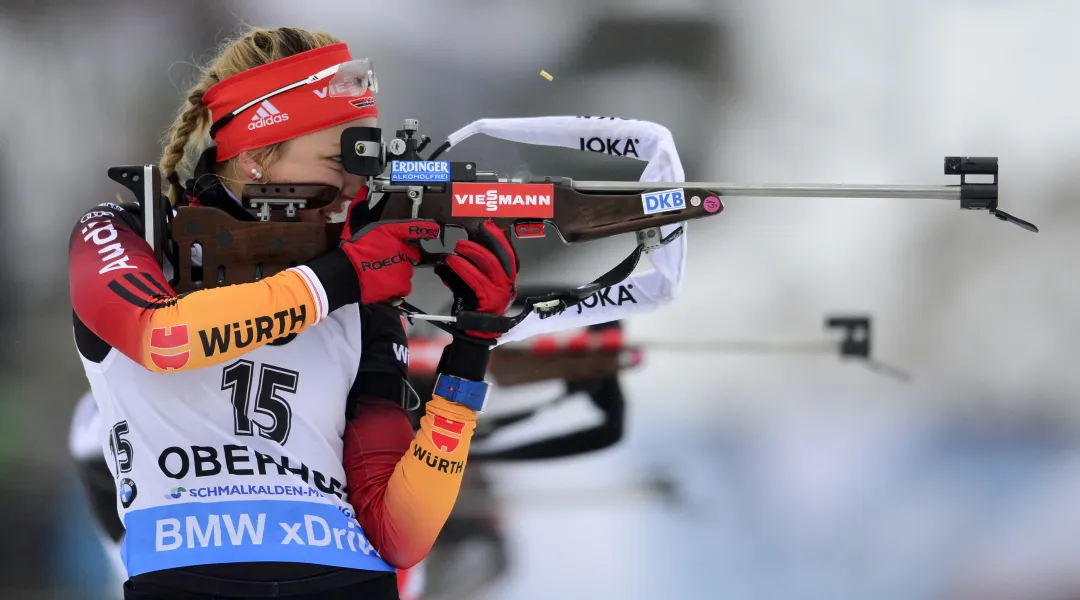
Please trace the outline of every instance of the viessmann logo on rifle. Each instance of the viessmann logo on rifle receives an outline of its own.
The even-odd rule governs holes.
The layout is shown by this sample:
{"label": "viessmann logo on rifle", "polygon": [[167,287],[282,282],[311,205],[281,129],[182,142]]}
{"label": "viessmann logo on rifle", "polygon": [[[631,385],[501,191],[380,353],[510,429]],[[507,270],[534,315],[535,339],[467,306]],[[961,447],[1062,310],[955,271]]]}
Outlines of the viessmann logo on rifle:
{"label": "viessmann logo on rifle", "polygon": [[452,187],[453,199],[452,216],[469,217],[554,218],[554,186],[550,184],[475,183],[454,183]]}

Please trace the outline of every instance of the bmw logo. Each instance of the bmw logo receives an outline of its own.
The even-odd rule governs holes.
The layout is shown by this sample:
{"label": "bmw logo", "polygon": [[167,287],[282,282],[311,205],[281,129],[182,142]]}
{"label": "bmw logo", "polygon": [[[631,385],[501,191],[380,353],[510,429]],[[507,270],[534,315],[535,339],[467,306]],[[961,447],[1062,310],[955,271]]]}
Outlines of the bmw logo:
{"label": "bmw logo", "polygon": [[122,507],[128,509],[137,497],[137,487],[134,481],[128,478],[123,478],[120,483],[120,496]]}

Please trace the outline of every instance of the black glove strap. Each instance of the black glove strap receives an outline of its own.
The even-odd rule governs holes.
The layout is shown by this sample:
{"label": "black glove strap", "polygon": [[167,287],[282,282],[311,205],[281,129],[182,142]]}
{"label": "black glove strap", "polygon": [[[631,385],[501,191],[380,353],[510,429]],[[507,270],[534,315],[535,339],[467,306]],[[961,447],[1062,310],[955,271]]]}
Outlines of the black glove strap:
{"label": "black glove strap", "polygon": [[494,345],[479,340],[474,341],[461,337],[455,337],[451,343],[444,348],[437,370],[438,373],[457,377],[478,382],[484,381],[491,355]]}

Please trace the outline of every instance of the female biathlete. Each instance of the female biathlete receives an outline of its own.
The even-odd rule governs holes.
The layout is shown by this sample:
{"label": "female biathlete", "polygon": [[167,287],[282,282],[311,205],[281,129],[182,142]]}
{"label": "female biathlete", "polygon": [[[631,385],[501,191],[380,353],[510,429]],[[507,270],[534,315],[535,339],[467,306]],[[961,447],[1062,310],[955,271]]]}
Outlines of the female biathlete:
{"label": "female biathlete", "polygon": [[[256,220],[237,200],[242,185],[257,182],[324,184],[341,190],[335,204],[302,217],[319,220],[351,203],[341,246],[313,260],[254,283],[213,288],[177,296],[143,236],[139,206],[106,203],[89,210],[75,226],[70,242],[70,281],[76,345],[102,416],[102,443],[117,490],[117,509],[124,526],[125,599],[215,598],[397,598],[394,569],[411,567],[428,552],[456,500],[476,416],[487,389],[483,382],[492,340],[476,332],[452,342],[442,356],[439,381],[416,434],[399,402],[407,370],[404,327],[396,312],[383,302],[409,295],[419,240],[437,237],[439,225],[426,221],[366,223],[365,179],[345,173],[340,162],[340,133],[349,126],[374,126],[377,108],[369,90],[359,97],[337,96],[316,85],[289,86],[320,71],[353,60],[347,46],[329,35],[292,28],[253,31],[228,43],[189,95],[172,128],[161,162],[172,203],[218,207],[241,220]],[[436,268],[461,309],[502,315],[513,299],[518,260],[507,238],[489,222]],[[229,117],[224,117],[268,94],[272,95]]]}

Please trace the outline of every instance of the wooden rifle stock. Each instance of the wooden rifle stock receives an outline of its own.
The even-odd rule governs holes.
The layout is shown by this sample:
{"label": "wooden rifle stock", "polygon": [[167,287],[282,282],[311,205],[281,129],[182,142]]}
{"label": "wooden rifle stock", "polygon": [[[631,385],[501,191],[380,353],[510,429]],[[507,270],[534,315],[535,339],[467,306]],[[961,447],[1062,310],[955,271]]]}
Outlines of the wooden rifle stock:
{"label": "wooden rifle stock", "polygon": [[[178,268],[173,288],[179,293],[234,284],[254,282],[321,255],[337,246],[343,225],[308,222],[264,221],[239,221],[220,209],[198,206],[181,206],[171,222],[171,238],[177,247]],[[494,218],[495,222],[510,235],[525,237],[514,225],[532,226],[531,231],[542,221],[544,233],[552,226],[565,243],[584,242],[717,214],[723,206],[717,201],[715,213],[708,213],[703,204],[675,211],[644,216],[640,192],[604,193],[586,193],[564,186],[554,186],[554,218],[548,219]],[[484,218],[453,217],[453,195],[449,192],[425,192],[418,214],[419,218],[434,220],[444,226],[456,226],[472,232]],[[376,211],[380,220],[412,218],[413,202],[405,192],[385,192]],[[265,186],[245,186],[243,197],[246,205],[270,197],[280,202],[284,197]],[[316,186],[305,186],[306,195],[290,194],[290,199],[310,197],[313,206],[325,206],[326,191]],[[712,195],[706,189],[684,187],[687,199]],[[202,270],[193,268],[193,251],[201,248]]]}
{"label": "wooden rifle stock", "polygon": [[[643,209],[642,194],[680,185],[672,182],[665,188],[639,188],[618,193],[584,192],[568,186],[555,185],[553,201],[553,217],[549,219],[492,217],[496,224],[505,231],[519,237],[531,237],[527,235],[518,235],[515,225],[534,225],[541,222],[554,228],[565,243],[584,242],[710,216],[722,212],[722,202],[704,202],[706,198],[717,195],[704,188],[683,188],[687,204],[683,209],[646,215]],[[483,217],[462,217],[453,215],[453,196],[450,190],[443,192],[425,192],[417,214],[418,218],[431,219],[443,225],[459,226],[468,231],[474,231],[484,219]],[[412,217],[413,202],[405,193],[389,192],[380,201],[385,204],[380,214],[380,219],[406,219]],[[711,213],[705,206],[716,208]],[[693,206],[693,199],[697,200],[697,206]]]}
{"label": "wooden rifle stock", "polygon": [[[217,208],[184,206],[178,208],[172,222],[171,238],[176,245],[178,266],[175,273],[173,285],[175,291],[181,294],[203,289],[235,284],[255,282],[312,259],[337,246],[343,225],[305,222],[273,222],[241,221]],[[201,269],[196,269],[192,260],[194,252],[201,251]]]}

